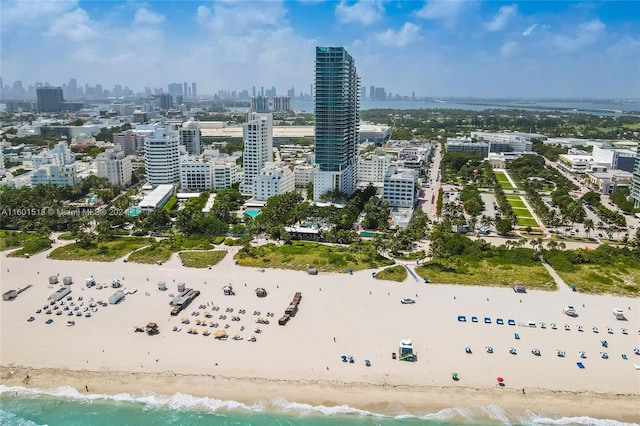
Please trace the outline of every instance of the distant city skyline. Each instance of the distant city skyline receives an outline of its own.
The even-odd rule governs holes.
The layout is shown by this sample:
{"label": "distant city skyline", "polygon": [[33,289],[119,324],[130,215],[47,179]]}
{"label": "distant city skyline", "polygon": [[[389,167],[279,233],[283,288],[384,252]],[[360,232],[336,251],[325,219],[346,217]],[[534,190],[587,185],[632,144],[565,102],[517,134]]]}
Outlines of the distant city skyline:
{"label": "distant city skyline", "polygon": [[252,87],[276,88],[278,95],[285,95],[293,86],[297,93],[308,93],[313,79],[315,46],[345,46],[357,61],[363,87],[384,87],[387,93],[424,97],[636,98],[640,95],[640,3],[631,1],[584,2],[522,1],[509,2],[464,0],[416,1],[256,1],[148,2],[128,1],[1,1],[0,6],[2,77],[5,85],[21,79],[25,85],[38,81],[60,86],[74,77],[79,83],[113,89],[117,84],[138,94],[146,87],[167,89],[169,83],[198,82],[197,95],[215,95],[219,90],[252,92]]}

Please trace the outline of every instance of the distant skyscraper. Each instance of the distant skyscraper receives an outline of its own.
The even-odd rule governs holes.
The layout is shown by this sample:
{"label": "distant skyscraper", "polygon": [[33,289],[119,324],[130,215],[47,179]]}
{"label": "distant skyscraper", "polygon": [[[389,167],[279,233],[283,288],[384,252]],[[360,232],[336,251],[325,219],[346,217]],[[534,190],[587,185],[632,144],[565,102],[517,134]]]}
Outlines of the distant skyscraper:
{"label": "distant skyscraper", "polygon": [[168,85],[168,93],[173,97],[182,96],[183,94],[183,85],[179,83],[172,83]]}
{"label": "distant skyscraper", "polygon": [[58,112],[63,110],[63,92],[61,87],[42,87],[36,89],[38,110],[40,112]]}
{"label": "distant skyscraper", "polygon": [[173,107],[173,99],[172,95],[164,93],[160,95],[160,108],[163,109],[169,109]]}
{"label": "distant skyscraper", "polygon": [[67,86],[67,95],[69,99],[73,99],[77,98],[78,94],[77,89],[77,81],[75,78],[71,78]]}
{"label": "distant skyscraper", "polygon": [[374,98],[375,100],[375,90],[376,90],[375,86],[371,85],[369,89],[369,99],[373,100]]}
{"label": "distant skyscraper", "polygon": [[183,96],[186,97],[188,96],[188,86],[187,82],[183,82]]}
{"label": "distant skyscraper", "polygon": [[192,97],[195,98],[197,97],[196,84],[195,82],[192,82],[191,87]]}
{"label": "distant skyscraper", "polygon": [[362,86],[360,90],[360,99],[362,100],[366,99],[366,87]]}
{"label": "distant skyscraper", "polygon": [[332,191],[338,191],[350,196],[355,191],[359,114],[359,80],[354,60],[343,47],[316,47],[315,78],[315,159],[318,169],[314,177],[314,199],[318,200],[320,196]]}
{"label": "distant skyscraper", "polygon": [[295,97],[295,87],[293,87],[287,91],[287,95],[290,99],[294,99]]}

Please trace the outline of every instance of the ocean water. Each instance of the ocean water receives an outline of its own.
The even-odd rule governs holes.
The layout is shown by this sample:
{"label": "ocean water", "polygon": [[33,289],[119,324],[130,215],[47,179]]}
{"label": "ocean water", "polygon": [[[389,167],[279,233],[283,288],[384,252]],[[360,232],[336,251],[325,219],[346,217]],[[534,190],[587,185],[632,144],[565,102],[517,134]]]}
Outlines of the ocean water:
{"label": "ocean water", "polygon": [[206,425],[261,426],[324,426],[423,425],[428,426],[465,425],[558,425],[630,426],[629,424],[611,420],[604,420],[587,417],[566,417],[525,410],[520,413],[509,413],[497,406],[477,407],[454,407],[436,412],[418,415],[404,414],[389,416],[368,412],[345,406],[328,407],[294,403],[279,399],[266,400],[249,406],[238,402],[195,397],[184,394],[165,396],[149,393],[134,396],[129,394],[107,395],[83,394],[70,387],[63,387],[47,390],[30,389],[0,385],[0,426],[69,426],[146,425],[160,426],[167,425],[194,426]]}

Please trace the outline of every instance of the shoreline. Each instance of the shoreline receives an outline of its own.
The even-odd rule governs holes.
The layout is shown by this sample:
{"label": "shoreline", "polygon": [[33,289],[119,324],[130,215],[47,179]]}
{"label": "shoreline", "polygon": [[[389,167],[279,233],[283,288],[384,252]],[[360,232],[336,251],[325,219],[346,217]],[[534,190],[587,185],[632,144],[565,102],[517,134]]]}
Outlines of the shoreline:
{"label": "shoreline", "polygon": [[601,393],[590,391],[559,391],[535,388],[526,389],[526,394],[522,394],[520,389],[505,387],[485,388],[442,386],[387,385],[364,382],[352,382],[316,380],[285,380],[261,378],[234,377],[204,374],[180,374],[168,372],[146,373],[119,371],[99,371],[44,368],[40,369],[21,366],[0,366],[0,384],[9,387],[22,387],[33,390],[48,391],[65,386],[76,389],[79,394],[85,394],[85,385],[90,389],[87,395],[114,395],[128,394],[132,397],[149,397],[149,392],[168,397],[178,393],[200,398],[214,398],[221,401],[233,401],[251,408],[257,404],[264,408],[272,398],[283,399],[291,403],[306,404],[312,407],[344,407],[367,412],[372,415],[396,416],[400,415],[425,416],[456,407],[475,408],[497,406],[516,418],[532,411],[550,418],[559,417],[588,417],[634,423],[640,421],[640,394]]}

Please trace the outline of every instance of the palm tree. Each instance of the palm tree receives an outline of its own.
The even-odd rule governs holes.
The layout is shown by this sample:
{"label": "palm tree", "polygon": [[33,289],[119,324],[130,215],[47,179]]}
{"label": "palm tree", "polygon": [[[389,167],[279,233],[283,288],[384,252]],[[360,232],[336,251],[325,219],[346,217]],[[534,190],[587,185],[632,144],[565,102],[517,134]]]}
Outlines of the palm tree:
{"label": "palm tree", "polygon": [[587,237],[588,239],[590,235],[590,231],[594,229],[594,223],[592,219],[586,219],[584,222],[584,228],[587,235]]}
{"label": "palm tree", "polygon": [[550,250],[556,250],[558,247],[558,243],[554,240],[549,240],[547,244],[547,249]]}

